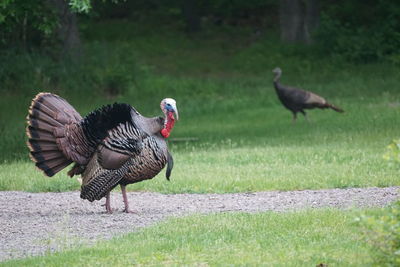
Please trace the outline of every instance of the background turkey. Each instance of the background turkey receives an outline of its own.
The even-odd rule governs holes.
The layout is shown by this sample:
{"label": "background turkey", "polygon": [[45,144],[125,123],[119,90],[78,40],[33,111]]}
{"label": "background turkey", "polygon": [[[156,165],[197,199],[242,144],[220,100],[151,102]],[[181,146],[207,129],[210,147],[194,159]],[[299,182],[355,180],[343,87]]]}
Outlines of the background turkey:
{"label": "background turkey", "polygon": [[281,85],[280,82],[280,78],[283,71],[278,67],[273,70],[274,75],[275,73],[274,82],[274,86],[276,90],[278,96],[283,105],[293,113],[293,122],[295,122],[297,117],[297,112],[301,112],[307,120],[306,112],[303,110],[305,109],[321,108],[320,109],[330,108],[338,112],[344,112],[343,110],[329,103],[322,97],[314,93],[300,89]]}
{"label": "background turkey", "polygon": [[144,117],[128,104],[119,104],[107,105],[92,112],[82,119],[79,113],[64,99],[51,93],[39,93],[33,100],[29,109],[27,133],[31,158],[42,171],[48,176],[52,176],[70,164],[74,162],[74,166],[68,173],[71,177],[78,174],[82,174],[81,198],[93,201],[106,197],[106,210],[111,214],[110,199],[110,191],[119,184],[121,188],[126,212],[130,212],[126,192],[126,185],[153,178],[167,165],[166,178],[169,179],[173,165],[173,160],[168,150],[165,139],[169,136],[175,121],[174,114],[179,118],[175,100],[168,98],[162,100],[160,106],[166,118],[159,117],[149,118]]}

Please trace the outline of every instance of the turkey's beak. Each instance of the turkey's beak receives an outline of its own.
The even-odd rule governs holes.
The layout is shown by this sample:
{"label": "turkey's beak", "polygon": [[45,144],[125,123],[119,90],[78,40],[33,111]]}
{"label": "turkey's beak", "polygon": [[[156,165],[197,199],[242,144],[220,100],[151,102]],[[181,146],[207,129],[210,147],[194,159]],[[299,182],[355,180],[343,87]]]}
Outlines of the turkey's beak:
{"label": "turkey's beak", "polygon": [[174,111],[176,116],[176,120],[179,120],[179,114],[177,108],[175,107]]}
{"label": "turkey's beak", "polygon": [[176,116],[176,120],[179,120],[179,115],[178,110],[176,106],[176,105],[173,104],[172,106],[172,110],[175,114]]}

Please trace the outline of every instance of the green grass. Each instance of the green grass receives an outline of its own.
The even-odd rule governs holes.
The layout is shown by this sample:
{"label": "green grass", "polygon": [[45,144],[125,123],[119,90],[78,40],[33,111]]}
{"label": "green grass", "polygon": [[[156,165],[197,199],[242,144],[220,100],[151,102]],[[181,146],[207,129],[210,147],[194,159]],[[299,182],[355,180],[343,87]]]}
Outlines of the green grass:
{"label": "green grass", "polygon": [[[287,190],[356,187],[377,186],[381,187],[395,185],[399,185],[398,167],[387,163],[374,149],[364,149],[348,145],[344,149],[333,144],[308,147],[298,145],[282,146],[273,146],[263,145],[259,147],[237,146],[222,144],[211,149],[194,147],[192,151],[188,148],[175,151],[175,168],[170,182],[166,182],[164,171],[154,179],[129,186],[129,190],[141,190],[173,193],[194,192],[198,193],[213,192],[221,193],[272,190]],[[21,190],[34,192],[49,191],[59,192],[79,189],[79,184],[75,179],[71,179],[67,176],[65,171],[52,178],[45,178],[42,173],[35,169],[31,162],[15,162],[0,165],[0,190]]]}
{"label": "green grass", "polygon": [[65,171],[53,178],[45,178],[41,171],[37,170],[35,166],[30,162],[23,161],[23,162],[18,161],[0,165],[0,190],[3,191],[7,190],[37,192],[62,192],[80,189],[80,184],[75,178],[69,179]]}
{"label": "green grass", "polygon": [[0,266],[126,266],[130,265],[161,266],[202,265],[221,266],[252,266],[257,265],[280,266],[315,266],[320,263],[324,263],[330,266],[364,266],[371,263],[370,253],[360,236],[360,230],[354,222],[355,217],[359,215],[359,211],[342,211],[330,209],[283,213],[270,212],[257,214],[237,213],[230,213],[210,215],[196,215],[183,218],[174,218],[134,233],[107,241],[100,242],[89,248],[82,247],[46,256],[4,262]]}
{"label": "green grass", "polygon": [[[59,191],[78,189],[79,185],[62,173],[53,178],[42,178],[29,161],[25,144],[24,121],[31,98],[39,91],[50,91],[62,95],[83,115],[103,104],[117,101],[130,103],[146,116],[160,115],[159,101],[166,96],[176,98],[181,118],[170,137],[196,137],[200,141],[188,143],[169,143],[175,162],[171,184],[161,177],[128,187],[132,190],[153,190],[167,193],[188,192],[235,192],[267,190],[281,190],[400,185],[399,168],[382,159],[386,145],[399,136],[400,126],[397,122],[400,113],[400,92],[397,88],[400,75],[397,68],[389,64],[351,65],[315,55],[312,50],[279,44],[273,35],[248,43],[249,29],[222,32],[209,31],[191,39],[163,24],[158,30],[147,31],[137,25],[126,28],[128,22],[109,21],[88,26],[84,30],[86,56],[81,64],[75,65],[70,62],[55,62],[40,54],[10,54],[5,60],[9,67],[0,69],[0,89],[6,89],[0,101],[0,190]],[[279,65],[283,70],[283,83],[302,87],[320,94],[346,111],[343,115],[332,111],[313,110],[308,113],[312,123],[307,123],[300,114],[297,125],[291,124],[291,113],[281,106],[272,87],[272,69]],[[117,96],[109,96],[110,86],[121,91]],[[12,73],[25,73],[16,80]]]}
{"label": "green grass", "polygon": [[[200,141],[189,143],[170,143],[170,147],[175,159],[175,165],[170,183],[166,181],[163,172],[157,177],[151,180],[129,186],[129,190],[147,190],[168,193],[197,192],[230,192],[333,188],[400,185],[400,180],[398,176],[399,167],[384,160],[382,156],[385,151],[385,147],[398,133],[400,129],[395,123],[398,111],[382,98],[375,103],[361,103],[355,102],[352,106],[350,101],[342,102],[345,107],[348,102],[347,111],[344,115],[328,111],[312,111],[310,115],[312,122],[308,123],[301,117],[296,125],[291,124],[290,114],[277,104],[267,107],[247,105],[246,100],[236,102],[238,108],[231,111],[232,115],[228,116],[224,105],[215,107],[214,112],[205,111],[187,118],[185,112],[181,109],[182,120],[176,124],[172,137],[198,137]],[[52,178],[45,178],[24,155],[26,160],[8,161],[0,165],[0,190],[20,190],[36,192],[43,191],[61,191],[79,189],[79,185],[75,179],[69,179],[64,172]],[[235,100],[227,100],[228,105]]]}

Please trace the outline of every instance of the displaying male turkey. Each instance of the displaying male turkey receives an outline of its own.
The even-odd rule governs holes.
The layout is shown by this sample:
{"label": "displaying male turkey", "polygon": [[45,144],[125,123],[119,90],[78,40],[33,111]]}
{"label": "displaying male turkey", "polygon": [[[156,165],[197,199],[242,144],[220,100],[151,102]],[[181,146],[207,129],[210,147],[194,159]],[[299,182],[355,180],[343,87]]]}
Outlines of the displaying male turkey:
{"label": "displaying male turkey", "polygon": [[64,99],[57,95],[49,93],[39,93],[32,101],[27,119],[28,126],[26,130],[31,158],[45,175],[52,176],[70,164],[75,163],[73,168],[67,174],[71,176],[81,174],[82,182],[80,198],[92,201],[106,197],[106,211],[111,214],[110,199],[110,191],[119,184],[121,188],[126,212],[130,212],[126,192],[126,185],[153,178],[167,165],[166,178],[169,179],[173,165],[173,159],[168,150],[166,141],[175,123],[174,113],[179,118],[175,100],[168,98],[162,100],[160,106],[165,118],[160,117],[148,118],[144,117],[128,104],[117,103],[101,107],[82,118],[78,112]]}
{"label": "displaying male turkey", "polygon": [[274,75],[275,73],[274,82],[274,86],[276,90],[278,96],[283,105],[293,113],[293,122],[295,122],[297,117],[297,112],[301,112],[305,117],[307,119],[306,113],[303,109],[309,109],[318,108],[323,109],[330,108],[338,112],[344,112],[343,110],[329,103],[322,97],[314,93],[300,89],[281,85],[280,82],[280,78],[283,71],[278,67],[273,70]]}

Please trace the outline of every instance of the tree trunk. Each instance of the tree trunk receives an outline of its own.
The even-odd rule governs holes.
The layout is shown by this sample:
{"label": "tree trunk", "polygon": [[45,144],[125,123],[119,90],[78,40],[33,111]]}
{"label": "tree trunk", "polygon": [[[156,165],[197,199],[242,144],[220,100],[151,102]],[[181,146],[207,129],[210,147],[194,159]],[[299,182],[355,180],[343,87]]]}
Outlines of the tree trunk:
{"label": "tree trunk", "polygon": [[292,43],[297,42],[312,43],[312,32],[315,30],[319,23],[319,15],[318,0],[280,0],[280,22],[281,40],[286,42],[290,42]]}
{"label": "tree trunk", "polygon": [[59,40],[61,45],[61,55],[66,55],[71,56],[74,58],[79,58],[81,54],[81,43],[77,23],[77,19],[76,14],[71,11],[66,0],[48,0],[52,7],[54,7],[57,14],[59,18],[59,25],[56,31]]}
{"label": "tree trunk", "polygon": [[200,31],[201,27],[201,22],[199,12],[198,4],[198,0],[183,0],[182,7],[182,12],[186,25],[186,31],[189,33],[194,33]]}
{"label": "tree trunk", "polygon": [[318,28],[320,19],[320,12],[318,0],[306,0],[305,18],[304,23],[304,41],[307,43],[312,43],[312,33]]}
{"label": "tree trunk", "polygon": [[300,41],[303,22],[302,12],[301,7],[301,0],[280,0],[280,18],[281,40],[288,42],[295,42]]}

